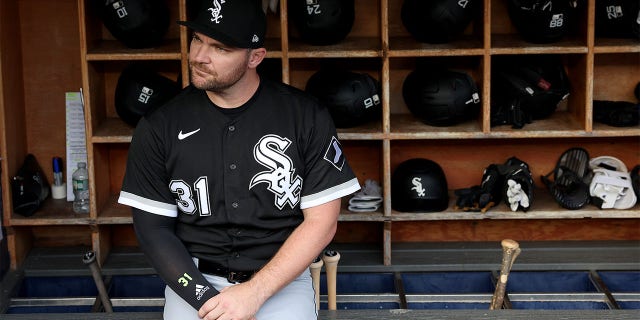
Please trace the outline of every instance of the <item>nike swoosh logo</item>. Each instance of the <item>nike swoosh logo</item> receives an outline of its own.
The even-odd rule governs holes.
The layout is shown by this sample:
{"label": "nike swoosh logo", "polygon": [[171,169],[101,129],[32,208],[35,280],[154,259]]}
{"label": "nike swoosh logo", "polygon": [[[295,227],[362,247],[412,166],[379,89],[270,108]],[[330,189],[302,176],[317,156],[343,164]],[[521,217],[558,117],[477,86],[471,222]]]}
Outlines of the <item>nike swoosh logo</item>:
{"label": "nike swoosh logo", "polygon": [[182,132],[182,129],[178,134],[178,139],[181,140],[182,140],[200,131],[200,128],[199,128],[196,130],[185,133]]}

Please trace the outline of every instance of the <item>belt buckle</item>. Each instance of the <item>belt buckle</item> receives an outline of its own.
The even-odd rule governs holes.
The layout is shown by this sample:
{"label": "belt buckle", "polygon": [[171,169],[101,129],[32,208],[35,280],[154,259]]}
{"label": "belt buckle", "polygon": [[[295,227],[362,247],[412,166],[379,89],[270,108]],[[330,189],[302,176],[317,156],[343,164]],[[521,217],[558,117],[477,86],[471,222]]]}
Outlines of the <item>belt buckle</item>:
{"label": "belt buckle", "polygon": [[227,281],[231,283],[238,283],[242,282],[240,280],[236,278],[239,274],[235,272],[231,271],[227,273]]}

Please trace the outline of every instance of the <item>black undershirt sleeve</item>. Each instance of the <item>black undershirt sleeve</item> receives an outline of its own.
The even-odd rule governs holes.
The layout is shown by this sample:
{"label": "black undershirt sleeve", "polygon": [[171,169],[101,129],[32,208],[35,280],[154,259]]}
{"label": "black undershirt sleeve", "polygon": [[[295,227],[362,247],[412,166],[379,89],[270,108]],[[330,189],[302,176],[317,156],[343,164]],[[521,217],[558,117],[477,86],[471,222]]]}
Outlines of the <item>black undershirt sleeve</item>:
{"label": "black undershirt sleeve", "polygon": [[167,217],[132,208],[133,214],[133,223],[140,247],[151,264],[159,275],[171,289],[197,310],[209,299],[219,293],[204,277],[196,266],[187,250],[175,233],[175,218]]}

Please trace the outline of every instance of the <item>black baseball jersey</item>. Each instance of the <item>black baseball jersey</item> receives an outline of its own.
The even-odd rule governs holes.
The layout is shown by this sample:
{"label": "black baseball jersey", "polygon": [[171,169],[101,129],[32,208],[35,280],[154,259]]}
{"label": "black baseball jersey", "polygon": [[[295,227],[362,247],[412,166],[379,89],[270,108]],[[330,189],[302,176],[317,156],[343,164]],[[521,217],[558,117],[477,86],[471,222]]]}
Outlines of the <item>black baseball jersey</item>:
{"label": "black baseball jersey", "polygon": [[303,220],[302,210],[337,199],[357,191],[360,186],[342,151],[332,120],[326,108],[300,90],[284,84],[262,79],[259,89],[247,103],[234,111],[242,111],[231,116],[213,104],[204,91],[190,86],[167,104],[139,121],[130,146],[126,172],[119,199],[120,203],[162,216],[177,217],[176,233],[193,256],[217,262],[236,270],[248,270],[260,268],[272,257],[289,235]]}

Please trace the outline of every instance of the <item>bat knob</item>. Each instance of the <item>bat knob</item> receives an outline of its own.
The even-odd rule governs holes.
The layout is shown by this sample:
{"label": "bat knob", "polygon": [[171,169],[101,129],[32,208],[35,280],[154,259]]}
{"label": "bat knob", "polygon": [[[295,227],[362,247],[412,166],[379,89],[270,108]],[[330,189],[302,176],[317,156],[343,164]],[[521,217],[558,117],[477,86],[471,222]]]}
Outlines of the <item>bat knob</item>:
{"label": "bat knob", "polygon": [[95,251],[87,251],[83,256],[83,263],[86,264],[90,264],[94,262],[95,262],[96,256]]}
{"label": "bat knob", "polygon": [[517,241],[510,239],[505,239],[501,241],[501,245],[503,248],[514,249],[519,248],[519,244]]}
{"label": "bat knob", "polygon": [[340,254],[336,251],[332,250],[325,250],[324,253],[325,256],[330,257],[334,257],[339,255]]}
{"label": "bat knob", "polygon": [[340,260],[340,256],[339,252],[332,250],[326,250],[322,258],[324,260],[325,264],[328,263],[336,263]]}
{"label": "bat knob", "polygon": [[310,266],[313,269],[318,269],[322,267],[324,263],[321,256],[317,256],[313,261]]}

